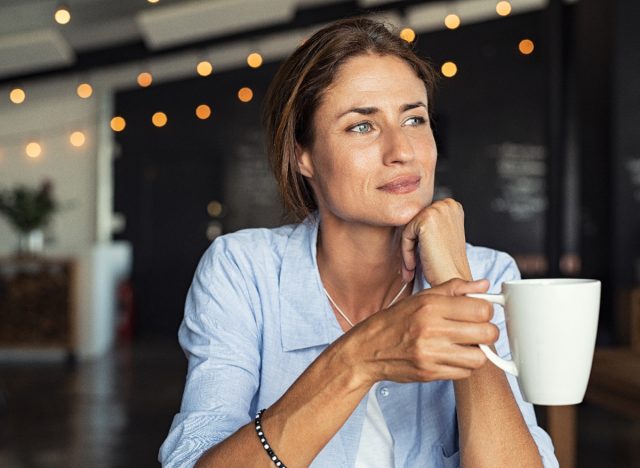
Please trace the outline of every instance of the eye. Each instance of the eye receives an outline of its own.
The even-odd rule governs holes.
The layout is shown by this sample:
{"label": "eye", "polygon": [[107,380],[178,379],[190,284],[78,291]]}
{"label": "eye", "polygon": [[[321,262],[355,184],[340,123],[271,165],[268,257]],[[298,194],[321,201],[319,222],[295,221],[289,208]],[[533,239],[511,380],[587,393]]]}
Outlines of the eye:
{"label": "eye", "polygon": [[412,126],[418,126],[424,124],[426,121],[426,119],[422,117],[418,116],[408,118],[405,122],[405,125]]}
{"label": "eye", "polygon": [[349,128],[349,131],[357,133],[367,133],[371,131],[372,129],[372,125],[368,122],[361,122],[352,127]]}

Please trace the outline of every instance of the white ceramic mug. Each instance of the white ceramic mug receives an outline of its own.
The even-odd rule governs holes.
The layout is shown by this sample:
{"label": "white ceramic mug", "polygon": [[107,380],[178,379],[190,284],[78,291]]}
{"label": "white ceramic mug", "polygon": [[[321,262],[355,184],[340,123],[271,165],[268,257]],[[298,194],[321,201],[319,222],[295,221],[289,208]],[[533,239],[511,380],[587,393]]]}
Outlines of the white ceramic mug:
{"label": "white ceramic mug", "polygon": [[507,330],[513,361],[507,361],[499,357],[487,345],[479,345],[490,361],[503,370],[517,376],[524,399],[529,402],[541,405],[567,405],[580,403],[584,397],[589,378],[595,344],[600,302],[601,281],[585,279],[532,279],[503,282],[501,294],[468,294],[468,296],[486,300],[504,306]]}

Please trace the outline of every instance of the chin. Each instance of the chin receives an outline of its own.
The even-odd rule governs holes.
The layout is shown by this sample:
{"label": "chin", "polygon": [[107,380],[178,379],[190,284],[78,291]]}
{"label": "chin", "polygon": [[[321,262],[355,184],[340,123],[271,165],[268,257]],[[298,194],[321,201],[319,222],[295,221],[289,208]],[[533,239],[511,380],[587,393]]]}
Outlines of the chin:
{"label": "chin", "polygon": [[403,226],[407,224],[430,203],[420,202],[421,203],[414,202],[412,203],[406,203],[399,207],[398,206],[388,207],[385,211],[385,215],[384,217],[386,222],[383,224],[394,226]]}

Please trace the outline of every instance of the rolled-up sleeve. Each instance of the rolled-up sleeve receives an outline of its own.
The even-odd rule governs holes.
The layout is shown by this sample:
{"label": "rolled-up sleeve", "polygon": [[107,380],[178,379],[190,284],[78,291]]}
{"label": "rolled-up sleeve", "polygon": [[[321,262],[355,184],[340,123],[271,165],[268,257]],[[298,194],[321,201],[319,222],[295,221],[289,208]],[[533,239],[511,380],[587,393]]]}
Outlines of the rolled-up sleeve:
{"label": "rolled-up sleeve", "polygon": [[194,465],[204,451],[223,440],[251,420],[250,407],[259,383],[260,359],[260,335],[255,311],[251,304],[250,292],[255,286],[246,280],[237,263],[226,247],[224,237],[216,240],[204,255],[199,264],[187,296],[184,318],[179,330],[179,341],[188,359],[188,372],[180,411],[174,418],[168,435],[159,452],[159,461],[166,467],[189,467]]}
{"label": "rolled-up sleeve", "polygon": [[[555,455],[552,442],[548,434],[538,426],[533,406],[532,404],[524,401],[516,378],[507,372],[507,378],[515,398],[531,434],[537,446],[545,468],[557,468],[559,464]],[[500,292],[502,283],[506,281],[520,279],[520,273],[514,260],[508,254],[500,253],[498,259],[495,263],[495,267],[491,280],[492,285],[491,292]],[[510,360],[511,356],[506,327],[504,312],[500,306],[494,306],[495,313],[493,321],[500,330],[500,336],[495,345],[497,354],[503,358]]]}

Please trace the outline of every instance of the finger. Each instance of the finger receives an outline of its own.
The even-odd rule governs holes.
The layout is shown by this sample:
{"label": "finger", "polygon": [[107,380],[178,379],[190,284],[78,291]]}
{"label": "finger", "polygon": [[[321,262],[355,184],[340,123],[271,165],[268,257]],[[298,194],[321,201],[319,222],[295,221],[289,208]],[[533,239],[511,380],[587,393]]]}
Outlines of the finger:
{"label": "finger", "polygon": [[453,278],[441,284],[421,292],[424,294],[436,294],[448,296],[463,296],[470,293],[483,293],[487,291],[490,285],[489,281],[485,279],[471,281],[467,281],[457,278]]}
{"label": "finger", "polygon": [[476,346],[471,346],[455,345],[448,354],[445,360],[438,363],[441,365],[457,368],[471,370],[475,370],[484,366],[488,359],[482,351]]}
{"label": "finger", "polygon": [[481,344],[492,345],[499,339],[499,330],[497,326],[490,322],[476,323],[449,321],[448,330],[445,332],[450,340],[457,345],[476,345]]}
{"label": "finger", "polygon": [[489,322],[493,317],[494,313],[494,309],[492,304],[485,300],[472,298],[462,296],[460,297],[455,297],[442,315],[446,319],[453,321],[479,323]]}
{"label": "finger", "polygon": [[414,278],[413,277],[415,272],[416,264],[415,256],[417,243],[419,234],[415,219],[407,224],[403,230],[401,238],[401,251],[403,262],[402,270],[403,276],[403,280],[407,282]]}
{"label": "finger", "polygon": [[485,300],[461,296],[449,296],[423,291],[414,296],[412,300],[417,310],[427,314],[432,317],[439,316],[447,320],[462,322],[469,322],[478,323],[487,322],[492,319],[494,312],[492,304]]}

